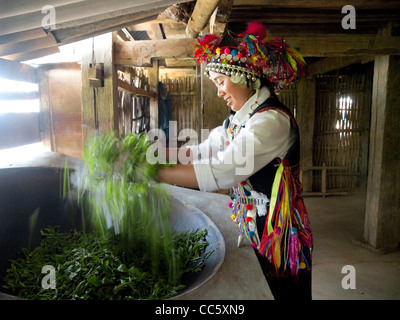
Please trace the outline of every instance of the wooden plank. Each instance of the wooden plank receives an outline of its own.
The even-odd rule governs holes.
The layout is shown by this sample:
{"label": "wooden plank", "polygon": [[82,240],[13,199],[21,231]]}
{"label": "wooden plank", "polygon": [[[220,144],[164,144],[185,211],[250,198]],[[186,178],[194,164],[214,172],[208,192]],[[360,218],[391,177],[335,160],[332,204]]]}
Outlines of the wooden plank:
{"label": "wooden plank", "polygon": [[30,66],[16,61],[12,61],[0,58],[0,77],[12,80],[21,81],[26,82],[37,83],[36,70]]}
{"label": "wooden plank", "polygon": [[[79,64],[75,63],[65,64],[40,67],[39,75],[41,86],[40,90],[41,96],[41,102],[45,104],[41,106],[43,114],[42,124],[44,138],[51,140],[52,151],[53,151],[77,158],[82,158],[82,135],[81,92],[82,88],[81,77],[81,69]],[[50,120],[50,124],[44,122]],[[48,140],[45,144],[49,144]]]}
{"label": "wooden plank", "polygon": [[52,0],[51,3],[47,0],[4,0],[1,2],[2,10],[0,13],[0,18],[11,17],[19,15],[37,11],[41,11],[44,6],[51,4],[53,7],[57,7],[71,4],[75,2],[82,2],[85,0]]}
{"label": "wooden plank", "polygon": [[120,79],[117,80],[118,85],[118,89],[121,90],[128,92],[135,96],[143,96],[155,99],[157,97],[156,96],[155,92],[149,91],[139,88],[135,87],[135,86],[128,83]]}
{"label": "wooden plank", "polygon": [[152,65],[151,59],[172,58],[193,58],[195,50],[194,44],[198,42],[194,39],[172,39],[168,40],[143,41],[127,42],[115,42],[115,65],[121,65],[134,66],[151,67]]}
{"label": "wooden plank", "polygon": [[5,44],[15,42],[23,41],[33,39],[37,39],[42,37],[46,37],[47,35],[43,28],[35,28],[37,29],[28,30],[11,34],[0,36],[0,44]]}
{"label": "wooden plank", "polygon": [[4,114],[0,114],[0,149],[11,148],[33,143],[40,142],[39,123],[38,117],[38,113],[6,113]]}
{"label": "wooden plank", "polygon": [[[112,5],[112,9],[110,9],[110,0],[90,0],[80,2],[67,4],[56,8],[56,21],[57,25],[62,23],[73,22],[82,19],[95,19],[94,23],[110,17],[117,17],[123,15],[125,11],[129,10],[138,12],[151,10],[168,6],[176,3],[176,0],[139,0],[135,1],[129,0],[123,0],[115,1]],[[29,12],[0,19],[0,35],[9,34],[42,27],[42,20],[46,15],[41,12],[41,10],[35,10]]]}
{"label": "wooden plank", "polygon": [[5,56],[1,57],[9,60],[24,61],[25,61],[43,57],[49,55],[60,52],[59,51],[58,46],[54,46],[52,47],[44,48],[36,50],[30,51],[26,51],[18,53]]}
{"label": "wooden plank", "polygon": [[28,51],[32,51],[45,48],[54,47],[58,46],[57,42],[54,37],[50,32],[47,36],[28,40],[9,43],[4,44],[0,44],[0,57],[14,54]]}

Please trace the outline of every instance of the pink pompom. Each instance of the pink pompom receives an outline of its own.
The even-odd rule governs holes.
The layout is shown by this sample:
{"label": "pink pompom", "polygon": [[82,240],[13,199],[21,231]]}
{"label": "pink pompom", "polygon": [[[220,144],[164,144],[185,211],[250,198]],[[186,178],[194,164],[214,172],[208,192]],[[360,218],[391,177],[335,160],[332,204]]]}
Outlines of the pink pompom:
{"label": "pink pompom", "polygon": [[259,40],[263,40],[267,35],[266,29],[262,22],[255,21],[249,23],[247,28],[245,32],[245,34],[249,35],[253,35],[259,38]]}

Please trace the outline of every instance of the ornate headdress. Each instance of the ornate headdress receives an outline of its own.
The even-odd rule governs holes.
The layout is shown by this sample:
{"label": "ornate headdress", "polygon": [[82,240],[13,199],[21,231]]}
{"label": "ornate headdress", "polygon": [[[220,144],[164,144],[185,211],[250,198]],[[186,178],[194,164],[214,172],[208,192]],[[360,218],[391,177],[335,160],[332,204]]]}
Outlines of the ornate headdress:
{"label": "ornate headdress", "polygon": [[306,63],[300,53],[285,42],[275,37],[271,40],[267,41],[267,34],[265,26],[259,22],[251,22],[244,33],[236,35],[230,32],[222,39],[216,35],[210,34],[206,34],[198,39],[198,47],[195,52],[195,57],[199,63],[206,62],[206,74],[211,71],[225,74],[232,77],[245,77],[254,81],[261,78],[265,78],[275,85],[276,91],[280,91],[286,88],[290,84],[298,80],[305,75],[304,67]]}

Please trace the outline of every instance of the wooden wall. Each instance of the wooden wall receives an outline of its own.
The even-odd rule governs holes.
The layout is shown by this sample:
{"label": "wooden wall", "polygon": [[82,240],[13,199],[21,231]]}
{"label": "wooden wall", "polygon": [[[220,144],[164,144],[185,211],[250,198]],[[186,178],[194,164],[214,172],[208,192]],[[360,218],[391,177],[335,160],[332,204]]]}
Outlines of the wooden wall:
{"label": "wooden wall", "polygon": [[44,144],[50,147],[52,151],[78,158],[82,158],[82,123],[81,100],[82,85],[81,78],[81,68],[79,64],[75,63],[43,66],[38,70],[38,74],[40,86],[41,114],[41,130]]}

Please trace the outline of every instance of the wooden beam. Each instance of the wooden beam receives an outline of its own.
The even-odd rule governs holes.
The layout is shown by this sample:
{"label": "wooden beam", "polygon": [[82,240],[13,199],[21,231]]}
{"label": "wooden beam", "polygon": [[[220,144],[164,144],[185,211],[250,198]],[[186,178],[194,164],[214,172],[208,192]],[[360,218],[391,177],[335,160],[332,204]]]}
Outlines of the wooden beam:
{"label": "wooden beam", "polygon": [[[338,8],[340,9],[344,6],[349,4],[349,1],[345,0],[326,1],[314,0],[301,1],[301,2],[293,0],[282,0],[278,1],[274,0],[235,0],[235,6],[267,6],[272,9],[283,8],[281,9],[292,8],[297,8],[332,9]],[[355,8],[370,9],[384,9],[399,8],[400,6],[399,1],[393,0],[382,1],[372,0],[354,0],[350,2]]]}
{"label": "wooden beam", "polygon": [[[3,0],[1,5],[3,10],[0,13],[0,18],[11,17],[36,11],[40,12],[44,6],[49,4],[49,0]],[[83,0],[52,0],[50,4],[55,8],[61,6],[69,5],[75,2],[83,2]]]}
{"label": "wooden beam", "polygon": [[370,54],[365,56],[333,57],[323,59],[316,62],[310,64],[307,68],[307,76],[312,77],[317,75],[326,73],[346,67],[353,64],[362,63],[366,63],[374,60],[376,58]]}
{"label": "wooden beam", "polygon": [[143,96],[147,97],[152,98],[154,99],[156,96],[155,92],[146,91],[146,90],[139,88],[135,87],[135,86],[128,83],[120,79],[117,80],[118,85],[118,89],[129,93],[135,96]]}
{"label": "wooden beam", "polygon": [[78,20],[81,23],[73,26],[69,25],[64,25],[56,30],[52,31],[56,39],[62,44],[66,44],[86,39],[90,37],[98,36],[106,33],[115,31],[133,24],[142,23],[152,19],[156,18],[158,14],[158,10],[156,11],[153,10],[148,12],[137,12],[120,16],[89,23],[86,19]]}
{"label": "wooden beam", "polygon": [[26,61],[31,60],[60,52],[58,46],[54,46],[52,47],[43,48],[39,49],[30,51],[26,51],[9,55],[3,56],[2,58],[9,60],[22,61]]}
{"label": "wooden beam", "polygon": [[218,4],[217,10],[215,10],[210,21],[210,33],[214,34],[218,36],[222,37],[225,31],[229,16],[231,12],[233,5],[234,0],[221,0],[219,6]]}
{"label": "wooden beam", "polygon": [[[128,13],[128,11],[135,12],[147,11],[166,7],[177,2],[176,0],[139,0],[135,1],[129,0],[124,0],[114,1],[110,10],[110,0],[90,0],[73,3],[69,3],[56,8],[56,26],[67,23],[75,24],[81,19],[91,20],[93,22],[97,22],[112,17],[117,17]],[[0,35],[9,34],[42,27],[42,20],[47,15],[38,10],[35,10],[0,19]],[[19,5],[25,7],[25,3]],[[8,0],[7,3],[15,1]],[[27,0],[30,2],[36,1],[34,0]]]}
{"label": "wooden beam", "polygon": [[27,82],[33,83],[37,83],[36,73],[36,69],[26,64],[21,63],[16,61],[5,60],[0,58],[0,77],[12,80]]}
{"label": "wooden beam", "polygon": [[192,38],[197,38],[201,31],[205,28],[211,17],[214,11],[215,11],[221,0],[197,0],[192,14],[189,20],[186,29],[186,35]]}
{"label": "wooden beam", "polygon": [[174,58],[193,58],[195,50],[194,44],[198,42],[193,39],[173,39],[169,40],[142,41],[128,42],[115,42],[115,64],[120,65],[144,67],[148,67],[152,66],[151,59]]}
{"label": "wooden beam", "polygon": [[152,66],[149,70],[148,77],[150,90],[154,93],[154,98],[150,100],[150,129],[154,129],[159,128],[158,105],[158,98],[159,76],[159,69],[158,60],[154,60],[156,61],[153,61]]}
{"label": "wooden beam", "polygon": [[24,41],[33,39],[37,39],[42,37],[46,37],[47,35],[43,28],[35,28],[37,29],[28,30],[11,34],[0,36],[0,44],[6,44],[16,42]]}
{"label": "wooden beam", "polygon": [[350,35],[348,36],[337,36],[315,37],[291,37],[286,39],[287,42],[298,49],[304,57],[338,57],[360,55],[400,55],[400,37],[393,36],[393,37],[388,36],[376,37],[375,35],[371,36],[356,36]]}
{"label": "wooden beam", "polygon": [[52,47],[56,47],[58,46],[57,42],[51,33],[49,33],[44,37],[9,43],[0,45],[0,57],[14,54],[19,53]]}

